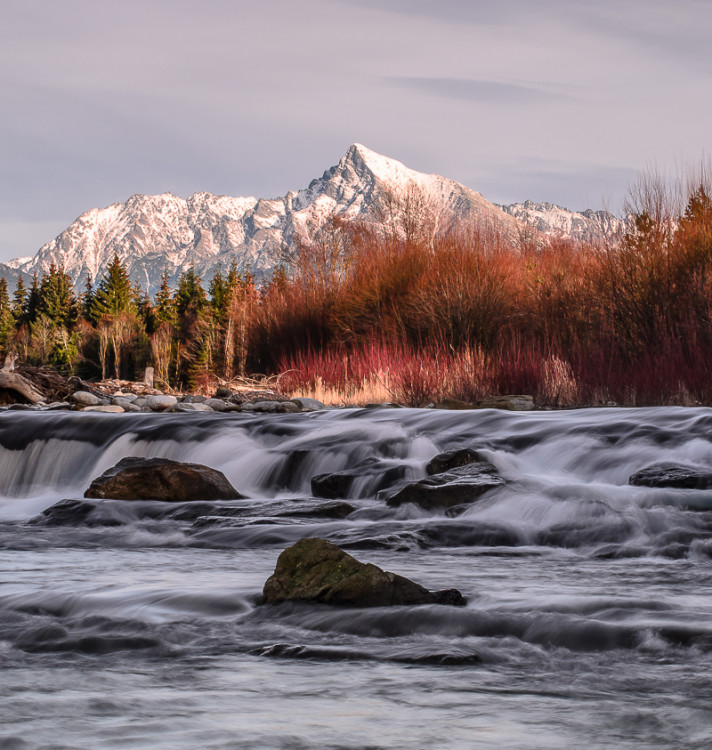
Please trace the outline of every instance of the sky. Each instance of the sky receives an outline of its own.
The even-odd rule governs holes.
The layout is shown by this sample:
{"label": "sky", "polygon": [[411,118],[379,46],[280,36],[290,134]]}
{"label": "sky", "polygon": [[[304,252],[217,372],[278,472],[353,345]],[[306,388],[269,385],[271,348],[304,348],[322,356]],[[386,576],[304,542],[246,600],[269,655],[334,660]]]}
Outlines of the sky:
{"label": "sky", "polygon": [[303,187],[338,161],[351,143],[358,142],[420,171],[438,173],[457,180],[496,202],[549,201],[577,210],[606,208],[618,212],[626,192],[642,171],[681,172],[700,162],[712,152],[712,2],[708,0],[600,0],[582,3],[574,0],[205,0],[61,0],[1,0],[0,15],[0,261],[30,255],[88,209],[125,201],[131,194],[172,192],[185,197],[195,192],[272,197]]}

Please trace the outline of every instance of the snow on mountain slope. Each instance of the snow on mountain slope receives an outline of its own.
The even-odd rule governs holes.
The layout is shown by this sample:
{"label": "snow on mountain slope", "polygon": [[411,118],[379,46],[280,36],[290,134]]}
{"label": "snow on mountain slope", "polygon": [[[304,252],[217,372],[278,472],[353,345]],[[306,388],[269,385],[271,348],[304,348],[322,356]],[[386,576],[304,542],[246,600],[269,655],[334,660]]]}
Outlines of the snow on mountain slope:
{"label": "snow on mountain slope", "polygon": [[28,257],[17,258],[9,261],[2,265],[4,265],[12,269],[16,269],[27,263],[32,260],[32,256],[26,256]]}
{"label": "snow on mountain slope", "polygon": [[[127,266],[132,279],[152,294],[157,289],[162,271],[167,270],[172,282],[192,265],[203,278],[210,278],[220,264],[225,270],[234,260],[240,270],[248,269],[259,278],[268,277],[297,237],[309,239],[333,216],[384,224],[410,202],[431,226],[431,231],[444,231],[458,221],[485,222],[514,237],[523,229],[519,219],[531,220],[525,211],[520,217],[511,206],[501,210],[478,193],[444,177],[417,172],[360,144],[353,144],[337,164],[306,187],[274,199],[219,196],[199,192],[185,199],[169,193],[158,195],[134,195],[125,202],[86,212],[30,259],[17,259],[7,264],[8,281],[19,272],[26,276],[45,273],[52,264],[63,267],[80,290],[88,277],[96,284],[116,253]],[[572,227],[578,219],[568,220]],[[559,223],[566,226],[565,216]]]}
{"label": "snow on mountain slope", "polygon": [[606,211],[594,211],[589,209],[579,213],[551,203],[538,203],[528,200],[522,203],[499,206],[502,210],[545,235],[563,237],[585,242],[592,242],[615,237],[626,228],[626,221]]}

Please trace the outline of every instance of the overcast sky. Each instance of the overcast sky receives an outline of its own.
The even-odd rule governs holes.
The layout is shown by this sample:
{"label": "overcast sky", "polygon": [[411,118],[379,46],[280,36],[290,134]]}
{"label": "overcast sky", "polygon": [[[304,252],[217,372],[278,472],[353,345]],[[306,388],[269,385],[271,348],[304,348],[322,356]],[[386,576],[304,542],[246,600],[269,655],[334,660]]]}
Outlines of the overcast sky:
{"label": "overcast sky", "polygon": [[603,0],[581,3],[571,0],[161,0],[2,0],[0,7],[0,260],[32,254],[87,209],[125,200],[132,194],[170,191],[183,196],[196,192],[273,197],[304,186],[338,160],[352,142],[359,142],[422,171],[439,173],[464,183],[493,201],[548,200],[575,209],[617,207],[629,184],[648,166],[677,172],[712,152],[712,2],[708,0]]}

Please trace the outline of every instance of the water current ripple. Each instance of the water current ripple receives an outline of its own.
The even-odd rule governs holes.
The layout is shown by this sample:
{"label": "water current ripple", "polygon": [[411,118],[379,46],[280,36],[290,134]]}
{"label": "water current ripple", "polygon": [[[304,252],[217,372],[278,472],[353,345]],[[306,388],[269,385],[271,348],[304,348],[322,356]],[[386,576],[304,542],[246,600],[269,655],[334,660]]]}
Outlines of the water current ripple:
{"label": "water current ripple", "polygon": [[[642,468],[665,462],[712,470],[712,413],[709,409],[659,408],[520,413],[494,411],[340,410],[294,415],[0,413],[0,737],[0,748],[377,748],[706,748],[712,745],[712,490],[633,486],[627,479]],[[433,590],[456,586],[468,599],[467,607],[423,606],[347,610],[294,603],[260,606],[260,592],[282,548],[306,536],[325,536],[357,557],[411,578]],[[169,503],[83,499],[89,481],[127,456],[161,457],[206,464],[223,472],[246,500]],[[504,483],[469,502],[449,508],[386,505],[389,493],[426,476],[426,466],[436,453],[472,448],[500,474]],[[311,482],[322,475],[338,475],[333,481]]]}

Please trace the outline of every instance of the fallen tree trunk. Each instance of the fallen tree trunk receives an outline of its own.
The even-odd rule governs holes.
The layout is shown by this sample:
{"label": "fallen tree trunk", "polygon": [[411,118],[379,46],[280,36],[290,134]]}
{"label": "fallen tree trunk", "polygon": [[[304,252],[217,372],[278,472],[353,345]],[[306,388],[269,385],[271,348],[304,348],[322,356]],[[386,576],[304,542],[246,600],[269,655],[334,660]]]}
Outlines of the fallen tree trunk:
{"label": "fallen tree trunk", "polygon": [[46,401],[44,395],[37,390],[35,388],[31,382],[15,371],[5,370],[0,370],[0,389],[4,389],[13,391],[18,394],[31,403],[35,404]]}

